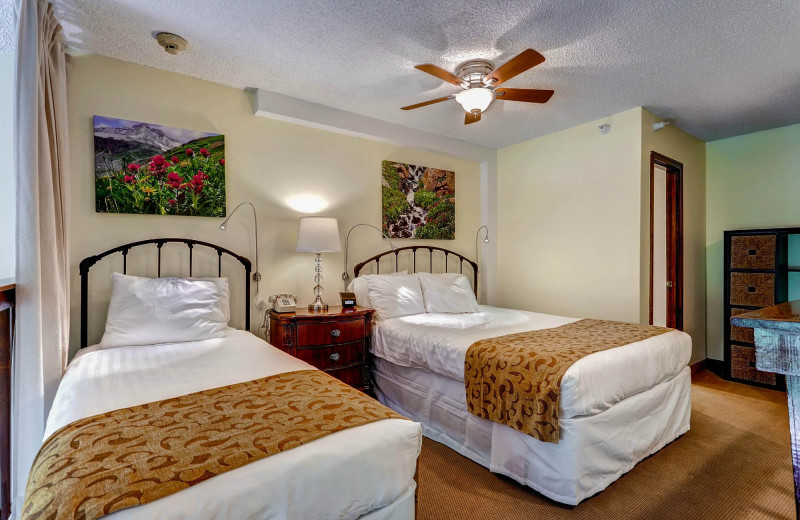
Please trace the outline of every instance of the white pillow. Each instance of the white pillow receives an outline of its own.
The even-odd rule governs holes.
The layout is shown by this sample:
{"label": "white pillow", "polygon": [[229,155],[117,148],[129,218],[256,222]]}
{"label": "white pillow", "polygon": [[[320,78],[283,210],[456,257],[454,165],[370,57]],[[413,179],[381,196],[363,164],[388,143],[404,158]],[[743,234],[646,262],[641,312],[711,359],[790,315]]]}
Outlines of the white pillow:
{"label": "white pillow", "polygon": [[219,337],[227,327],[229,308],[227,279],[217,279],[153,278],[136,277],[112,273],[112,293],[103,337],[100,343],[100,348],[194,341]]}
{"label": "white pillow", "polygon": [[398,275],[394,276],[368,276],[366,279],[371,306],[375,309],[379,319],[387,319],[404,316],[425,313],[424,301],[419,280],[416,275]]}
{"label": "white pillow", "polygon": [[399,272],[382,275],[377,274],[371,275],[362,275],[355,278],[349,285],[347,291],[355,293],[357,305],[360,307],[368,308],[372,308],[372,305],[370,301],[369,296],[366,279],[372,276],[387,276],[408,275],[407,269]]}
{"label": "white pillow", "polygon": [[418,275],[424,298],[425,310],[430,313],[472,313],[479,312],[478,303],[468,278],[464,274],[454,273],[444,273],[440,274],[418,273]]}

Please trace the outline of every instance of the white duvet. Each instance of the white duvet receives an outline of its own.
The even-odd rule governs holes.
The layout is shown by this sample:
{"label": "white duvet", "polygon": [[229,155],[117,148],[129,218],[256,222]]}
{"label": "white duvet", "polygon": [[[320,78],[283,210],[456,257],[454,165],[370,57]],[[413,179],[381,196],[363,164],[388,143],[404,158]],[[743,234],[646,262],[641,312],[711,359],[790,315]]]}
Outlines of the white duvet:
{"label": "white duvet", "polygon": [[[467,350],[475,341],[519,332],[557,327],[579,319],[480,305],[480,312],[468,314],[439,314],[427,313],[379,321],[373,332],[372,351],[375,355],[401,366],[426,369],[436,374],[460,381],[464,379],[464,362]],[[573,364],[566,372],[561,383],[560,418],[567,418],[597,414],[609,408],[619,401],[649,389],[674,377],[689,363],[691,354],[691,337],[684,332],[673,331],[644,340],[586,356]]]}
{"label": "white duvet", "polygon": [[[412,487],[421,441],[420,425],[411,421],[391,419],[341,431],[296,448],[268,457],[146,505],[123,510],[111,515],[115,520],[136,519],[210,519],[215,518],[244,519],[353,519],[393,503]],[[102,349],[91,347],[80,352],[69,366],[60,385],[47,424],[45,438],[60,428],[78,419],[108,411],[280,373],[314,368],[246,332],[231,330],[222,338],[184,343]]]}

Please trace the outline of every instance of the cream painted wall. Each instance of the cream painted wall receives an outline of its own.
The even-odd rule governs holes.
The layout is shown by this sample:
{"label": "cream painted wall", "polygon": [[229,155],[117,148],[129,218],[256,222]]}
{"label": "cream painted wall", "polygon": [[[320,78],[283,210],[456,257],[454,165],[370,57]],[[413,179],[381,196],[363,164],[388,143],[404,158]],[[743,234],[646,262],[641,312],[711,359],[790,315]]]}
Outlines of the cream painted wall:
{"label": "cream painted wall", "polygon": [[800,226],[800,204],[797,199],[800,192],[800,124],[707,143],[706,246],[708,341],[708,354],[710,358],[723,360],[724,324],[723,312],[724,276],[723,268],[724,258],[723,232],[727,230],[769,227]]}
{"label": "cream painted wall", "polygon": [[[649,311],[649,153],[654,150],[684,163],[684,328],[693,338],[693,361],[705,358],[705,247],[705,144],[673,126],[656,133],[652,131],[653,114],[639,107],[625,112],[502,149],[498,152],[498,253],[497,276],[499,305],[570,316],[591,317],[647,323]],[[596,128],[603,123],[611,124],[611,131],[604,135]]]}
{"label": "cream painted wall", "polygon": [[[502,306],[519,308],[569,316],[639,321],[641,150],[641,107],[502,149],[498,153],[497,303]],[[597,127],[604,123],[612,125],[609,134],[601,134]]]}
{"label": "cream painted wall", "polygon": [[[228,211],[239,201],[250,200],[258,207],[260,269],[263,275],[262,296],[277,292],[297,292],[300,305],[312,301],[313,255],[294,252],[300,212],[291,209],[286,202],[295,195],[318,195],[329,205],[317,214],[339,218],[341,236],[354,224],[363,222],[381,226],[380,165],[385,158],[455,170],[457,195],[456,240],[434,242],[473,257],[475,233],[480,224],[480,164],[442,154],[406,148],[253,116],[251,95],[243,91],[99,56],[70,57],[69,82],[70,136],[72,155],[72,232],[71,236],[72,300],[72,348],[78,344],[79,294],[78,261],[87,256],[120,244],[144,238],[171,236],[197,238],[220,244],[253,259],[252,220],[246,212],[236,213],[225,233],[217,228],[222,219],[102,214],[94,213],[92,116],[96,114],[221,133],[226,135]],[[388,248],[375,230],[360,228],[351,235],[350,271],[354,262]],[[94,277],[91,288],[98,303],[91,309],[90,341],[97,341],[101,335],[108,290],[102,270]],[[323,255],[327,301],[333,303],[342,287],[343,253]]]}
{"label": "cream painted wall", "polygon": [[660,119],[647,110],[642,110],[641,159],[642,188],[641,199],[641,294],[640,321],[647,324],[649,317],[649,228],[650,152],[654,151],[671,158],[683,164],[684,282],[684,329],[692,338],[693,349],[692,362],[706,358],[706,324],[705,307],[706,289],[705,264],[705,249],[706,151],[704,142],[674,126],[668,126],[657,132],[653,131],[652,124]]}
{"label": "cream painted wall", "polygon": [[0,52],[0,222],[4,222],[0,229],[0,279],[15,276],[15,234],[16,208],[14,184],[14,177],[12,167],[12,155],[13,145],[12,136],[14,57],[12,52]]}

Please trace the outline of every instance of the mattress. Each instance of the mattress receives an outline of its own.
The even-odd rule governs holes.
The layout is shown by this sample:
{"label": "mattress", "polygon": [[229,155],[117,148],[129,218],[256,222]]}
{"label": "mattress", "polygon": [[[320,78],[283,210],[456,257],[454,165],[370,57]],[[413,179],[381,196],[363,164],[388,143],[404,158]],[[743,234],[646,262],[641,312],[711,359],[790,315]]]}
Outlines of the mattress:
{"label": "mattress", "polygon": [[[373,332],[372,349],[373,354],[394,364],[411,368],[420,368],[462,383],[463,392],[464,362],[468,348],[478,340],[526,331],[550,328],[573,322],[579,319],[480,305],[480,312],[467,314],[446,314],[428,313],[389,319],[378,322]],[[691,354],[691,337],[682,331],[671,331],[664,334],[586,356],[573,364],[566,372],[561,380],[560,419],[598,414],[623,400],[674,378],[688,364]]]}
{"label": "mattress", "polygon": [[[251,519],[355,519],[382,508],[388,512],[397,501],[405,502],[414,485],[413,479],[421,446],[421,425],[412,421],[389,419],[334,433],[305,445],[274,455],[221,475],[149,504],[122,510],[111,515],[115,520],[138,519],[203,519],[222,518]],[[81,418],[117,409],[178,396],[202,390],[256,379],[280,373],[314,368],[246,332],[230,330],[222,338],[186,343],[100,349],[93,347],[82,350],[70,364],[59,387],[47,424],[45,438],[63,426]],[[383,518],[385,514],[376,512],[375,518]]]}

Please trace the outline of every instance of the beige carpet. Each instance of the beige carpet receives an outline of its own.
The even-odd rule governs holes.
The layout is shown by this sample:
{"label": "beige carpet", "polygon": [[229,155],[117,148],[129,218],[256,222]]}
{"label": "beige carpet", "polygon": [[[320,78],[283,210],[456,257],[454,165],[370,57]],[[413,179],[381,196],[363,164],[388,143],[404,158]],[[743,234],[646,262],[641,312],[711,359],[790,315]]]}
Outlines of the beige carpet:
{"label": "beige carpet", "polygon": [[696,376],[692,389],[691,431],[641,463],[602,492],[574,507],[560,505],[506,478],[495,475],[439,443],[425,439],[420,460],[419,518],[423,520],[453,520],[476,519],[504,520],[595,519],[787,519],[795,517],[787,408],[784,394],[723,381],[706,371]]}

